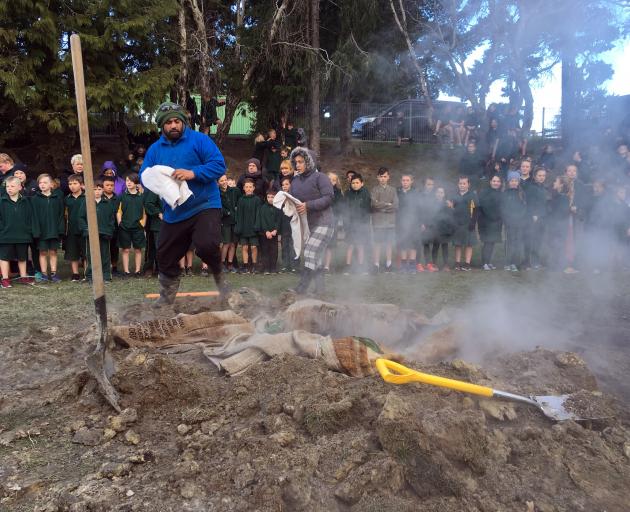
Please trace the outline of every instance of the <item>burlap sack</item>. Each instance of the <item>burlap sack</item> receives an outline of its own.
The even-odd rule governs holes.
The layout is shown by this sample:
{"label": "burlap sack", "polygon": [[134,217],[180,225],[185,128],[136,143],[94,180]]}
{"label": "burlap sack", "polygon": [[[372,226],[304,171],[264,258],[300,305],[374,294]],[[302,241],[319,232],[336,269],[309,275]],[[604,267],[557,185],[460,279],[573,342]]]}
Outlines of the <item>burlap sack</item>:
{"label": "burlap sack", "polygon": [[206,312],[193,315],[182,315],[169,319],[161,319],[120,326],[114,326],[110,328],[110,332],[116,342],[124,347],[138,347],[142,346],[161,347],[199,342],[217,346],[222,346],[231,339],[240,335],[250,335],[254,333],[254,325],[232,311],[226,311]]}

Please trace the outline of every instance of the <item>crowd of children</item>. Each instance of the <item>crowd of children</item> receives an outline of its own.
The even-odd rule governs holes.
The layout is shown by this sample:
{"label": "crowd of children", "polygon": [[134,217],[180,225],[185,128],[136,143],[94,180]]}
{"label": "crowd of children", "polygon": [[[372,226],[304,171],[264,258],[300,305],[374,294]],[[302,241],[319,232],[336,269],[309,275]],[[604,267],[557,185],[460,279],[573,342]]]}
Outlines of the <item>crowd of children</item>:
{"label": "crowd of children", "polygon": [[[382,166],[377,172],[377,184],[369,190],[361,173],[347,171],[344,184],[335,172],[327,172],[334,189],[335,234],[324,258],[325,271],[364,274],[396,271],[406,273],[471,270],[475,248],[479,243],[478,266],[487,271],[496,269],[496,244],[504,244],[503,266],[506,271],[548,268],[573,273],[581,269],[597,272],[627,263],[630,235],[630,210],[625,190],[630,176],[630,152],[624,140],[617,140],[601,167],[588,162],[579,151],[572,153],[564,166],[558,166],[552,147],[546,145],[537,161],[525,156],[486,167],[476,155],[475,140],[469,139],[456,183],[425,177],[420,187],[411,173],[403,173],[398,187],[392,186],[390,171]],[[24,169],[5,154],[0,154],[0,265],[2,288],[10,288],[12,272],[20,283],[59,282],[57,252],[62,249],[73,281],[90,280],[88,234],[81,154],[71,157],[71,169],[58,180],[45,173],[29,182]],[[293,272],[300,268],[293,249],[290,219],[272,204],[278,191],[290,192],[294,171],[288,154],[303,139],[289,121],[279,130],[256,136],[254,152],[243,175],[218,179],[222,202],[222,258],[226,272],[274,274],[279,271]],[[143,190],[136,170],[142,164],[143,146],[121,163],[104,162],[91,199],[96,205],[104,279],[148,276],[157,272],[157,243],[162,218],[161,201],[153,192]],[[193,246],[179,264],[183,275],[192,275]],[[335,254],[342,243],[345,251]],[[202,264],[201,274],[209,274]],[[117,172],[123,166],[124,178]]]}

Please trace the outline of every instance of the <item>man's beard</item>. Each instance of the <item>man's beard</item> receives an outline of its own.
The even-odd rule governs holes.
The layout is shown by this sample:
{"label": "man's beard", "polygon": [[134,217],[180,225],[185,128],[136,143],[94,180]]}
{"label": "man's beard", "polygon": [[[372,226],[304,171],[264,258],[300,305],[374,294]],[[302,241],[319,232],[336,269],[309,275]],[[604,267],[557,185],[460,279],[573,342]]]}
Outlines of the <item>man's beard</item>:
{"label": "man's beard", "polygon": [[181,136],[183,132],[183,128],[181,131],[176,129],[172,129],[169,131],[164,130],[164,133],[167,139],[172,140],[178,140]]}

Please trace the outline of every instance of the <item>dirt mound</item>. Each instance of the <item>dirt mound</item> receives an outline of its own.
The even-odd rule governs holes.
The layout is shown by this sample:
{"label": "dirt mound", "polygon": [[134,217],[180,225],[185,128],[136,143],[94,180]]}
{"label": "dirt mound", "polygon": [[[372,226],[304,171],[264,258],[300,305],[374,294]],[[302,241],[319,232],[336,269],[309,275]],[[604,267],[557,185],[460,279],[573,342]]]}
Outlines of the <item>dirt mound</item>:
{"label": "dirt mound", "polygon": [[[330,371],[319,361],[284,355],[256,365],[246,374],[228,379],[218,374],[195,350],[163,356],[141,348],[117,352],[118,370],[113,381],[122,394],[123,413],[114,416],[89,381],[77,386],[77,376],[64,377],[66,394],[56,396],[49,408],[22,410],[15,403],[9,415],[0,413],[0,510],[75,511],[154,510],[175,511],[249,511],[254,510],[363,511],[378,510],[495,511],[626,510],[630,497],[630,432],[613,402],[600,402],[608,419],[601,424],[551,423],[536,410],[416,384],[393,386],[376,377],[357,379]],[[588,399],[599,400],[592,376],[575,355],[539,350],[498,359],[487,371],[461,361],[417,368],[430,372],[505,388],[510,379],[519,392],[560,392],[584,390]]]}

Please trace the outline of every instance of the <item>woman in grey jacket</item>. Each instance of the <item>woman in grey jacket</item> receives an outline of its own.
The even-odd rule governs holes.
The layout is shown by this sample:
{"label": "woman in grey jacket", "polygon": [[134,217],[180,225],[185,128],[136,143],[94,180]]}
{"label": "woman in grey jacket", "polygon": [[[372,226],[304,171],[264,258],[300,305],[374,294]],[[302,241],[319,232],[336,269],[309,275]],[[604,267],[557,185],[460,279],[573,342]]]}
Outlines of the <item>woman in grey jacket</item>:
{"label": "woman in grey jacket", "polygon": [[315,294],[322,294],[325,287],[323,265],[323,259],[326,249],[334,234],[334,217],[332,207],[334,192],[332,184],[328,176],[318,171],[313,158],[307,148],[297,147],[291,152],[290,158],[295,171],[295,175],[291,184],[290,193],[304,204],[297,206],[298,213],[307,215],[310,234],[304,245],[303,255],[304,259],[304,266],[300,280],[294,291],[299,294],[305,294],[312,280],[315,284],[314,290]]}

